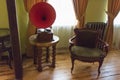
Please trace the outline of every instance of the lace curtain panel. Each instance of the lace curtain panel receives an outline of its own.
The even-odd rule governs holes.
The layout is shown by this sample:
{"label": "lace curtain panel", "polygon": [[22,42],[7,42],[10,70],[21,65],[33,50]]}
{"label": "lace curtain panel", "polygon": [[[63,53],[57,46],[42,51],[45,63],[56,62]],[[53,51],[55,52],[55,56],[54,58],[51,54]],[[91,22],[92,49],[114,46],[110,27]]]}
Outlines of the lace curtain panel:
{"label": "lace curtain panel", "polygon": [[113,48],[116,49],[120,49],[120,12],[119,12],[114,21],[114,28],[113,41]]}

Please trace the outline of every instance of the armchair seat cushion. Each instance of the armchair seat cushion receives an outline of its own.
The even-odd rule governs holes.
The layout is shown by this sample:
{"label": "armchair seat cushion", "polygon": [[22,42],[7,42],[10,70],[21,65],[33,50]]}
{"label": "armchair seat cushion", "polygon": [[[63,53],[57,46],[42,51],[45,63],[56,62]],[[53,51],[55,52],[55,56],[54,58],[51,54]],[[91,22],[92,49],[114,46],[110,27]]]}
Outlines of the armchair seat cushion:
{"label": "armchair seat cushion", "polygon": [[92,58],[96,57],[94,58],[99,57],[104,57],[106,56],[102,53],[105,53],[101,50],[97,48],[89,48],[77,46],[73,46],[71,50],[72,54],[73,54],[80,57],[92,57],[90,58],[94,57]]}

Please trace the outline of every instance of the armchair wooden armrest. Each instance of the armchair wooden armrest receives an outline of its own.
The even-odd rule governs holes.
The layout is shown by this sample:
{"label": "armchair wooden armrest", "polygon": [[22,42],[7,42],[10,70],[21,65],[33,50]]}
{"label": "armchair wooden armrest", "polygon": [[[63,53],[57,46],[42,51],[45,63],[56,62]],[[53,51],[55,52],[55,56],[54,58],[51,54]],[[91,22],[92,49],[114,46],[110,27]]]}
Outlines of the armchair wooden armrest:
{"label": "armchair wooden armrest", "polygon": [[76,36],[73,36],[73,37],[69,39],[69,45],[70,43],[69,47],[69,51],[74,44],[75,46],[75,40]]}
{"label": "armchair wooden armrest", "polygon": [[73,36],[73,37],[69,39],[69,44],[75,44],[75,40],[76,36]]}
{"label": "armchair wooden armrest", "polygon": [[108,43],[100,39],[98,39],[98,42],[97,47],[103,51],[107,53],[106,54],[108,53],[109,45]]}

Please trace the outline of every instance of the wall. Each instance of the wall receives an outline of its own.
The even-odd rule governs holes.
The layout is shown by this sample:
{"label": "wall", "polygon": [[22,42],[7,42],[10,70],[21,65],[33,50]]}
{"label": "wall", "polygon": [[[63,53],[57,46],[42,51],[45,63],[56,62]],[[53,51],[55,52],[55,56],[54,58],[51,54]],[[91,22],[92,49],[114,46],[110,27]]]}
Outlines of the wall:
{"label": "wall", "polygon": [[0,28],[9,28],[8,19],[7,9],[6,4],[6,0],[0,0]]}
{"label": "wall", "polygon": [[95,22],[100,21],[101,22],[105,22],[106,21],[106,17],[105,19],[106,15],[105,11],[107,7],[106,3],[107,5],[107,0],[88,0],[88,4],[86,14],[86,22],[93,22],[91,21]]}
{"label": "wall", "polygon": [[17,12],[18,22],[19,34],[20,40],[20,44],[21,48],[20,46],[21,52],[21,53],[25,53],[26,45],[25,47],[26,43],[26,32],[27,28],[28,16],[27,12],[26,12],[24,7],[23,0],[16,0],[16,5],[17,9],[16,7]]}
{"label": "wall", "polygon": [[[23,0],[16,0],[17,13],[18,25],[19,34],[20,42],[20,47],[21,53],[25,53],[25,49],[26,45],[25,47],[26,38],[27,22],[28,17],[27,13],[24,8]],[[104,21],[107,19],[104,19],[105,15],[104,9],[106,9],[106,6],[107,0],[87,0],[89,1],[87,9],[86,18],[86,22],[91,21]],[[9,28],[8,19],[6,4],[6,0],[0,0],[0,28]]]}

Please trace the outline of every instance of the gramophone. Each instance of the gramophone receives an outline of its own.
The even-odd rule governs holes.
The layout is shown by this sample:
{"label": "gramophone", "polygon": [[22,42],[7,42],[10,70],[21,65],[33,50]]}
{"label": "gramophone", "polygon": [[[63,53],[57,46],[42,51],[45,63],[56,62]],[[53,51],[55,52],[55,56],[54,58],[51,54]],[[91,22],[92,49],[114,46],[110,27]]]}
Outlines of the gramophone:
{"label": "gramophone", "polygon": [[56,16],[56,13],[54,9],[49,3],[43,2],[38,2],[40,3],[36,3],[35,6],[34,4],[30,10],[29,15],[29,17],[31,22],[37,29],[36,33],[38,34],[37,37],[37,41],[42,42],[48,42],[53,40],[53,33],[51,29],[51,26],[55,20]]}

